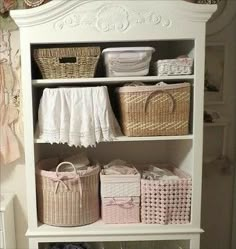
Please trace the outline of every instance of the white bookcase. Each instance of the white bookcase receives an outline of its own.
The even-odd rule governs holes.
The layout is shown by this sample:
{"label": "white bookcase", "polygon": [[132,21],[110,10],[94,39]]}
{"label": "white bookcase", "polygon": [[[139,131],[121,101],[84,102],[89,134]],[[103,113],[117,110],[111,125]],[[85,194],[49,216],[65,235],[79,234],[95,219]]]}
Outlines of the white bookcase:
{"label": "white bookcase", "polygon": [[14,215],[14,195],[10,193],[0,193],[0,249],[16,249],[15,226]]}
{"label": "white bookcase", "polygon": [[[75,1],[59,0],[55,0],[34,9],[11,11],[11,15],[20,29],[22,65],[23,101],[24,115],[26,172],[28,208],[28,229],[29,249],[37,249],[42,247],[44,243],[52,242],[87,241],[150,241],[166,241],[166,248],[174,248],[175,241],[186,241],[189,249],[199,249],[200,235],[203,232],[200,225],[201,207],[202,149],[203,137],[203,106],[204,84],[205,24],[216,9],[216,5],[207,5],[195,4],[179,0],[171,1],[158,0],[154,1],[91,1],[79,0]],[[154,82],[164,81],[169,82],[190,82],[192,87],[190,130],[189,135],[180,136],[134,137],[118,137],[115,142],[100,143],[97,147],[85,150],[89,156],[95,157],[102,162],[107,162],[118,157],[136,163],[143,163],[161,161],[170,161],[180,168],[188,172],[192,177],[193,182],[191,216],[191,223],[183,225],[164,225],[132,224],[106,225],[100,221],[83,227],[54,227],[39,223],[37,219],[37,204],[35,178],[35,164],[40,159],[66,152],[71,153],[80,150],[64,145],[54,145],[46,144],[35,137],[35,129],[39,101],[43,88],[67,85],[75,86],[84,85],[106,85],[110,87],[133,81]],[[98,45],[102,48],[117,45],[127,46],[134,45],[151,46],[155,47],[157,58],[173,58],[183,54],[191,54],[194,59],[194,74],[186,76],[158,76],[107,78],[105,76],[83,79],[39,79],[33,75],[32,50],[38,47],[55,45],[56,44],[64,45],[73,44]]]}

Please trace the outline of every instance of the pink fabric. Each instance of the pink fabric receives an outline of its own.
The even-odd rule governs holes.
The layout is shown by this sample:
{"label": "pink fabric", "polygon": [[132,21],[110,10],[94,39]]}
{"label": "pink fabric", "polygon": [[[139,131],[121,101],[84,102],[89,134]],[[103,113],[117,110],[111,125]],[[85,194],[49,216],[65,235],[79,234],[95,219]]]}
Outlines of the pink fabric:
{"label": "pink fabric", "polygon": [[113,224],[138,223],[140,222],[140,197],[125,197],[111,198],[107,197],[109,198],[102,198],[102,221],[103,219],[104,223]]}
{"label": "pink fabric", "polygon": [[[75,177],[75,171],[62,172],[61,173],[59,169],[58,172],[51,170],[57,167],[60,162],[58,158],[50,158],[39,161],[37,164],[36,170],[36,174],[46,177],[50,178],[52,180],[57,180],[58,178],[69,179],[74,179]],[[97,165],[98,166],[89,166],[85,169],[81,169],[76,171],[78,173],[76,173],[79,177],[93,175],[95,171],[99,171],[100,169],[101,168]]]}
{"label": "pink fabric", "polygon": [[11,129],[11,125],[16,121],[18,117],[18,113],[17,109],[13,106],[9,105],[5,105],[5,98],[4,94],[5,82],[5,77],[3,67],[0,62],[0,161],[1,165],[10,163],[14,161],[20,157],[20,151],[17,139],[15,135]]}
{"label": "pink fabric", "polygon": [[14,8],[15,6],[16,8],[17,2],[16,0],[1,0],[0,9],[0,13],[5,13]]}

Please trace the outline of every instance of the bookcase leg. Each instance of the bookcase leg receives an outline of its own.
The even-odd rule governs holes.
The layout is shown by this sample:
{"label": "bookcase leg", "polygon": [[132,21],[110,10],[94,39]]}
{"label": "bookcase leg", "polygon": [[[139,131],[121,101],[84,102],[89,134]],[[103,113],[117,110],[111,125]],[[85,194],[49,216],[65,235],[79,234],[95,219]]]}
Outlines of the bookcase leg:
{"label": "bookcase leg", "polygon": [[33,239],[29,238],[29,249],[40,249],[39,246],[38,240],[37,242],[35,239]]}
{"label": "bookcase leg", "polygon": [[195,237],[190,240],[190,249],[200,249],[200,235],[196,235]]}

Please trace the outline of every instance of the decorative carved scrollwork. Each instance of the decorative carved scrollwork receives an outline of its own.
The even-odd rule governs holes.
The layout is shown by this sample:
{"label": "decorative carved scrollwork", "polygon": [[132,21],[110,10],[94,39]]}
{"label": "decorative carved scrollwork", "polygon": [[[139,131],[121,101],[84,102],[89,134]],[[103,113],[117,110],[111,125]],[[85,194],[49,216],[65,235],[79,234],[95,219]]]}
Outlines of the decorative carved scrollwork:
{"label": "decorative carved scrollwork", "polygon": [[129,26],[130,25],[129,20],[129,15],[128,11],[124,8],[120,6],[111,6],[107,5],[100,9],[97,14],[96,22],[96,26],[99,31],[107,32],[108,31],[117,31],[122,32],[126,30]]}
{"label": "decorative carved scrollwork", "polygon": [[84,13],[78,12],[74,12],[71,14],[64,17],[60,20],[55,23],[55,28],[61,30],[66,27],[74,27],[84,25],[95,27],[98,31],[103,32],[107,32],[111,31],[122,32],[126,31],[129,28],[136,25],[160,25],[167,28],[172,25],[172,21],[168,18],[164,18],[158,13],[153,11],[149,12],[139,12],[129,11],[126,7],[118,5],[104,5],[97,10],[89,12]]}

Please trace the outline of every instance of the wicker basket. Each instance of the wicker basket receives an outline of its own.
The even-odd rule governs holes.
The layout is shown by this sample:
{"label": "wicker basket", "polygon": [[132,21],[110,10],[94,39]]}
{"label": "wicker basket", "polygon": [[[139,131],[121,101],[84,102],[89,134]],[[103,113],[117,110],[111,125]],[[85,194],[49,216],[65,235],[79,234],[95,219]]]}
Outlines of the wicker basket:
{"label": "wicker basket", "polygon": [[102,220],[106,223],[110,224],[114,223],[118,224],[133,223],[139,223],[140,221],[140,197],[119,197],[117,198],[102,198]]}
{"label": "wicker basket", "polygon": [[99,57],[101,52],[99,47],[72,47],[68,48],[52,48],[34,49],[34,58],[39,68],[44,79],[69,78],[79,78],[83,77],[85,78],[94,77]]}
{"label": "wicker basket", "polygon": [[190,95],[190,83],[181,83],[179,84],[163,84],[152,86],[125,86],[117,89],[118,103],[120,115],[120,123],[124,134],[128,136],[145,136],[168,135],[183,135],[188,134],[189,130]]}
{"label": "wicker basket", "polygon": [[141,179],[141,219],[142,223],[153,224],[185,224],[190,222],[191,199],[192,191],[192,181],[190,176],[184,172],[176,168],[173,171],[175,175],[179,176],[181,179],[161,180],[151,180]]}
{"label": "wicker basket", "polygon": [[178,58],[176,59],[172,59],[158,60],[155,64],[155,68],[156,74],[160,76],[171,75],[188,75],[192,74],[193,63],[193,59],[191,58]]}
{"label": "wicker basket", "polygon": [[[36,172],[37,194],[38,216],[39,221],[46,224],[57,226],[78,226],[96,222],[99,218],[99,166],[94,167],[91,171],[76,171],[75,167],[73,172],[60,172],[58,171],[61,165],[69,162],[64,162],[58,165],[55,172],[49,171],[58,164],[58,159],[47,159],[38,163]],[[69,163],[73,168],[73,164]]]}
{"label": "wicker basket", "polygon": [[125,197],[136,196],[140,196],[140,175],[137,170],[137,175],[105,175],[103,169],[100,174],[101,186],[101,196],[104,197]]}

